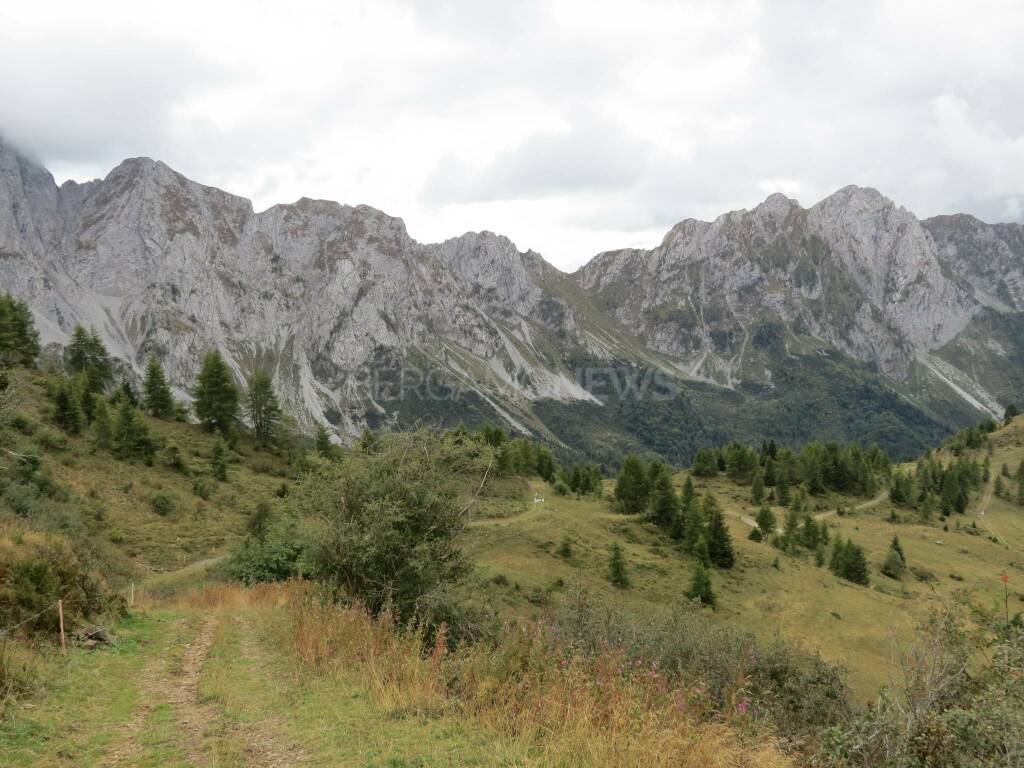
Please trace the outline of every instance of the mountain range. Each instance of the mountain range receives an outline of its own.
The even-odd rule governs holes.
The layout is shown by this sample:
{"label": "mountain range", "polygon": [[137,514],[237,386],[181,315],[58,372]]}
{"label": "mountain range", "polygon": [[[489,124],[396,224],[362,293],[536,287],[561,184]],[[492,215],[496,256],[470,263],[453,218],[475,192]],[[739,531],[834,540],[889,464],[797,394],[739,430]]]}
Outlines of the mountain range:
{"label": "mountain range", "polygon": [[565,454],[612,462],[625,451],[654,451],[673,461],[687,461],[698,446],[732,439],[798,441],[816,438],[877,441],[896,455],[911,455],[958,427],[995,414],[1024,395],[1024,225],[984,223],[966,214],[920,219],[871,188],[845,187],[808,209],[778,193],[751,210],[732,211],[709,222],[687,219],[674,226],[655,249],[605,251],[570,275],[493,232],[470,233],[429,245],[412,240],[402,220],[372,208],[304,198],[257,213],[247,199],[191,181],[159,161],[127,159],[101,180],[57,185],[49,171],[0,138],[0,288],[27,300],[50,352],[65,342],[76,323],[95,326],[126,375],[137,380],[150,353],[160,358],[180,398],[186,399],[206,350],[219,348],[241,382],[257,368],[271,373],[282,405],[304,431],[323,423],[345,440],[367,426],[493,421],[549,440]]}

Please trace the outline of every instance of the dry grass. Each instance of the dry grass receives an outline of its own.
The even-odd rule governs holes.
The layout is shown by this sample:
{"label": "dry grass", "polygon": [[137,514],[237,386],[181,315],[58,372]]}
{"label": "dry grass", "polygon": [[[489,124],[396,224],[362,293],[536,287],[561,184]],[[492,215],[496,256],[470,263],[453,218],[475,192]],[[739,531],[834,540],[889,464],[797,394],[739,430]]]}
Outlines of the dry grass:
{"label": "dry grass", "polygon": [[391,717],[471,718],[495,740],[503,753],[526,755],[526,765],[623,766],[784,766],[792,763],[772,740],[746,732],[740,715],[736,723],[715,722],[703,706],[702,689],[671,687],[656,670],[633,667],[612,651],[592,658],[573,654],[540,625],[510,628],[494,646],[477,645],[448,652],[442,636],[425,653],[422,632],[397,628],[388,616],[375,620],[359,608],[339,607],[306,600],[292,604],[293,619],[286,640],[309,675],[355,674],[379,708]]}

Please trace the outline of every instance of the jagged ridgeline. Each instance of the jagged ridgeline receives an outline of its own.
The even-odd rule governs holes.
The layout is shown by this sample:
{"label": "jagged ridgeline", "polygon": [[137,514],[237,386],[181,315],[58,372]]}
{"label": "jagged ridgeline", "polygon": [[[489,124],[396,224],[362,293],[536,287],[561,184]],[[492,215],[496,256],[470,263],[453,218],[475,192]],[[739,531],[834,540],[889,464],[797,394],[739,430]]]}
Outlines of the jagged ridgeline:
{"label": "jagged ridgeline", "polygon": [[190,181],[158,161],[127,159],[102,180],[57,185],[46,170],[0,139],[0,287],[27,303],[39,329],[45,357],[52,345],[66,346],[76,325],[96,329],[120,374],[139,384],[151,354],[162,364],[175,397],[186,400],[208,350],[218,349],[237,383],[264,371],[285,412],[309,435],[321,424],[347,440],[367,426],[496,422],[545,440],[577,461],[618,462],[626,452],[651,452],[684,464],[704,445],[772,438],[790,444],[816,439],[877,443],[895,457],[917,455],[947,434],[1001,410],[1024,391],[1024,231],[1020,225],[983,223],[966,215],[921,220],[871,189],[847,187],[808,209],[778,194],[751,210],[728,213],[711,222],[683,220],[654,249],[604,252],[574,274],[561,273],[533,251],[521,252],[506,238],[487,232],[469,233],[435,245],[412,240],[402,221],[371,208],[308,199],[255,212],[248,200]]}

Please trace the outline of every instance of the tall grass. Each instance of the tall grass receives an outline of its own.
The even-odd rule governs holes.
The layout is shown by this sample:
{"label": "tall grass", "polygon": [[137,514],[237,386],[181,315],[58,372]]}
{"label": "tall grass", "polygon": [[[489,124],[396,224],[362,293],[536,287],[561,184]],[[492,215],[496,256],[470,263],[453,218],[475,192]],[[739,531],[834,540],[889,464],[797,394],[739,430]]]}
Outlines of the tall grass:
{"label": "tall grass", "polygon": [[637,665],[611,649],[594,654],[577,653],[543,625],[509,627],[496,641],[448,650],[442,633],[425,649],[422,630],[398,627],[388,614],[376,619],[360,608],[333,605],[306,599],[291,602],[291,619],[284,638],[306,673],[318,676],[343,675],[357,678],[386,716],[470,718],[500,744],[502,753],[525,755],[528,765],[547,766],[784,766],[792,764],[776,742],[745,727],[739,712],[732,723],[717,718],[705,705],[706,693],[699,685],[683,687],[672,684],[654,667]]}

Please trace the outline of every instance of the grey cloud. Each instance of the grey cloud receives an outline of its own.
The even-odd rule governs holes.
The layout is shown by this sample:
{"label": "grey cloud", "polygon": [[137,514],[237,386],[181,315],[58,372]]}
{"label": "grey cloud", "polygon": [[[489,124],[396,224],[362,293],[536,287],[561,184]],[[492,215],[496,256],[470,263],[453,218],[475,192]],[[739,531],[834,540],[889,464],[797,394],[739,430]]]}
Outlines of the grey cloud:
{"label": "grey cloud", "polygon": [[583,119],[565,133],[537,133],[513,149],[499,154],[482,169],[470,169],[453,156],[446,157],[425,183],[423,198],[429,204],[440,204],[541,198],[559,195],[613,191],[632,185],[644,172],[655,150],[653,146],[627,137],[615,126]]}

